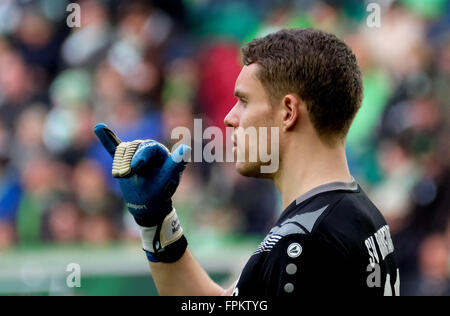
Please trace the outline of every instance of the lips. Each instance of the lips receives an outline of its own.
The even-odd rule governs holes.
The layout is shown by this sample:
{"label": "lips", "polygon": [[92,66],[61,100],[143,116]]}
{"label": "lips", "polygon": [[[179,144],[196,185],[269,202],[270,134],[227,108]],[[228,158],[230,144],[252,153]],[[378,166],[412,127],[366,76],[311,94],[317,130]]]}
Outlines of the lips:
{"label": "lips", "polygon": [[237,151],[237,144],[236,137],[237,136],[233,135],[231,137],[232,144],[233,142],[233,147],[232,149],[233,153]]}
{"label": "lips", "polygon": [[231,135],[231,141],[233,144],[233,153],[237,148],[236,134],[232,134],[234,135]]}

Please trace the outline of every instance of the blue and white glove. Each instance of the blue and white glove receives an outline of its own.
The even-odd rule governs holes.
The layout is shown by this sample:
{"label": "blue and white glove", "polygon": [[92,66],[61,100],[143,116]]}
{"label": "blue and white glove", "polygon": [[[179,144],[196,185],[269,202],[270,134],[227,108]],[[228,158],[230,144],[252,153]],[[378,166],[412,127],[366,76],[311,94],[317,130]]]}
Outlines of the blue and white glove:
{"label": "blue and white glove", "polygon": [[171,199],[179,184],[182,173],[185,168],[191,150],[189,146],[181,145],[171,154],[165,146],[153,140],[136,140],[132,142],[123,142],[104,124],[97,124],[93,130],[105,148],[113,158],[112,175],[118,178],[122,193],[128,209],[140,227],[143,246],[149,260],[153,262],[175,262],[183,255],[187,247],[187,241],[183,234],[176,212],[172,205]]}

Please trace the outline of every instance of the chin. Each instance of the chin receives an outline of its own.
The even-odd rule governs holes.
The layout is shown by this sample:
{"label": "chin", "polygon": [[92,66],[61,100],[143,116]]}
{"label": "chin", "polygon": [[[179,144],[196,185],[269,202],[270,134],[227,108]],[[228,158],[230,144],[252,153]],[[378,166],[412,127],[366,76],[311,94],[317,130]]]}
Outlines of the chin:
{"label": "chin", "polygon": [[237,172],[243,176],[247,177],[258,178],[271,178],[272,174],[265,173],[261,173],[261,168],[262,164],[254,162],[255,163],[245,163],[240,162],[236,163],[236,168]]}

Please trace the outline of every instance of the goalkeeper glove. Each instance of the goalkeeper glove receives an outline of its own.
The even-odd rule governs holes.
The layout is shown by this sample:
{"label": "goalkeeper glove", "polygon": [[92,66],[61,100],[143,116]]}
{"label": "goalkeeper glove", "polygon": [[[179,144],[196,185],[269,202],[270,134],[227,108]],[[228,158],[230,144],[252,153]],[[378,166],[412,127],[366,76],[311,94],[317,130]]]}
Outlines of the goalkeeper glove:
{"label": "goalkeeper glove", "polygon": [[128,209],[140,227],[143,246],[149,260],[153,262],[175,262],[183,255],[187,247],[187,241],[183,234],[176,212],[172,205],[171,197],[175,192],[179,184],[182,173],[185,168],[191,149],[185,145],[181,145],[171,154],[165,146],[153,140],[136,140],[132,142],[123,142],[104,124],[97,124],[93,130],[105,148],[113,158],[112,175],[118,178],[121,190]]}

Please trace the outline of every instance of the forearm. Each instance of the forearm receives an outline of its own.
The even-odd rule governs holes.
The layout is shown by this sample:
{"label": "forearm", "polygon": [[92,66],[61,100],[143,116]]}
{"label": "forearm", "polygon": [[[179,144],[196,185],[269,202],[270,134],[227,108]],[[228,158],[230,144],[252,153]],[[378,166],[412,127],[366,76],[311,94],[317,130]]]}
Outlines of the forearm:
{"label": "forearm", "polygon": [[182,257],[174,263],[150,262],[150,266],[155,284],[160,295],[183,296],[215,296],[226,295],[229,291],[223,289],[212,280],[196,260],[188,249],[187,249]]}

